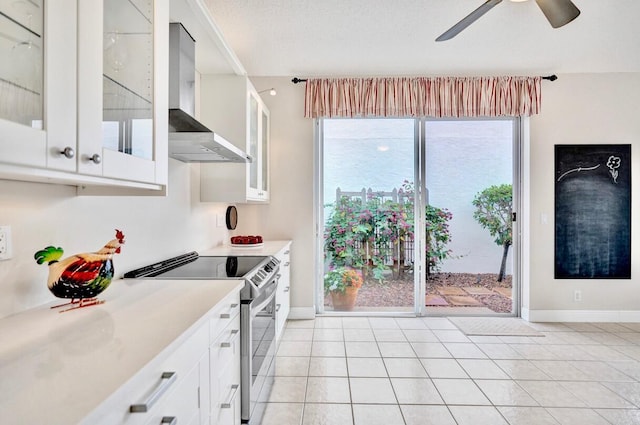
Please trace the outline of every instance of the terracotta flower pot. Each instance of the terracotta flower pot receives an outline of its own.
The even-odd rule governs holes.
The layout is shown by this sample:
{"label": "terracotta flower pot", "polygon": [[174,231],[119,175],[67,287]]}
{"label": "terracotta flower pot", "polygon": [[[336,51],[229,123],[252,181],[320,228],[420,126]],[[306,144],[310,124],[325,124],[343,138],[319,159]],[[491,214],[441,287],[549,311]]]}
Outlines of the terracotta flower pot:
{"label": "terracotta flower pot", "polygon": [[359,288],[349,286],[346,287],[344,292],[338,291],[331,291],[330,293],[334,310],[347,311],[352,310],[355,305],[356,300],[358,291]]}

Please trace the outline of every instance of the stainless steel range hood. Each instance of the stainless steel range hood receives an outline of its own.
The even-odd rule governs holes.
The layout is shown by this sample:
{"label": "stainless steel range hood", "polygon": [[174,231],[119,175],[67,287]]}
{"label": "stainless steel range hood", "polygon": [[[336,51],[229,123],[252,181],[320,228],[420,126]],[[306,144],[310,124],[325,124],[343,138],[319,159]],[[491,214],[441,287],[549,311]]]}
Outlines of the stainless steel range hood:
{"label": "stainless steel range hood", "polygon": [[218,134],[213,132],[194,118],[195,102],[195,41],[180,23],[170,23],[169,74],[169,156],[184,162],[251,162],[251,157]]}

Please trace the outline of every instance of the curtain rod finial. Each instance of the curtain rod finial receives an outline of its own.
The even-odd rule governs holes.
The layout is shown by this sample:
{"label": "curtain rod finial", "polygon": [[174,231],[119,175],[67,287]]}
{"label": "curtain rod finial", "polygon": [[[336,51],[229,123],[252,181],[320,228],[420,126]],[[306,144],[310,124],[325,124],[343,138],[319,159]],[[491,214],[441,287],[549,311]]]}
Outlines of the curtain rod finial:
{"label": "curtain rod finial", "polygon": [[301,79],[297,77],[294,77],[291,81],[295,84],[297,84],[302,82],[306,82],[308,80],[304,79]]}

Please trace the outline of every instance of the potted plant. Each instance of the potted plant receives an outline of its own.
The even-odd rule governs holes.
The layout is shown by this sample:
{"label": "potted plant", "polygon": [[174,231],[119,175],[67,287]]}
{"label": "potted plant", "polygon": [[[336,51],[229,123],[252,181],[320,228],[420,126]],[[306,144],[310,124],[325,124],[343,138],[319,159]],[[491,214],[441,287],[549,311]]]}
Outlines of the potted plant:
{"label": "potted plant", "polygon": [[355,304],[358,290],[363,285],[363,278],[359,271],[343,267],[339,267],[328,272],[324,277],[324,283],[325,293],[330,293],[334,310],[352,310]]}

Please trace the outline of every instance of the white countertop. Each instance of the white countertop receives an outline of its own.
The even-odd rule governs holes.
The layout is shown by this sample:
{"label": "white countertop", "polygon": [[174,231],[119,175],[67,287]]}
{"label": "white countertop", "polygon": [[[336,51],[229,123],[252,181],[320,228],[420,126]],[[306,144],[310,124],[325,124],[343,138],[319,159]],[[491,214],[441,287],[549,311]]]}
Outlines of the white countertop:
{"label": "white countertop", "polygon": [[291,243],[291,240],[280,240],[276,241],[265,241],[263,245],[259,247],[248,245],[245,247],[233,247],[229,245],[221,245],[202,251],[197,252],[202,256],[224,255],[247,256],[254,256],[275,255],[284,248],[287,244]]}
{"label": "white countertop", "polygon": [[73,424],[79,422],[145,365],[181,336],[186,337],[198,327],[203,316],[231,292],[242,288],[244,282],[235,280],[204,281],[200,280],[125,280],[117,279],[99,298],[107,301],[103,304],[61,313],[49,307],[65,301],[55,299],[48,305],[0,319],[0,416],[2,424]]}

